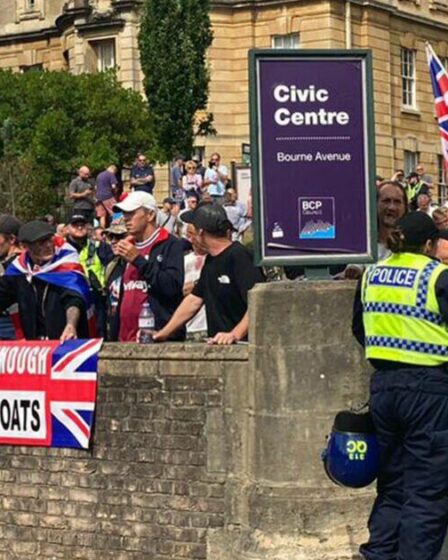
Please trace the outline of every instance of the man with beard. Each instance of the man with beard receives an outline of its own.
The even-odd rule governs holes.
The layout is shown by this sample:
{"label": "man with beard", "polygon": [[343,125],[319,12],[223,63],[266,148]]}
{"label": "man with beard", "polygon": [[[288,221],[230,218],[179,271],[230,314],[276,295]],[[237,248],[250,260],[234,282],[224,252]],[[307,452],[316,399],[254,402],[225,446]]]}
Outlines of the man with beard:
{"label": "man with beard", "polygon": [[378,235],[378,261],[384,260],[391,252],[387,249],[386,242],[390,233],[396,225],[397,221],[408,211],[408,206],[406,193],[401,184],[396,181],[385,181],[378,187],[377,196]]}
{"label": "man with beard", "polygon": [[[381,183],[377,188],[377,211],[378,233],[378,248],[377,258],[380,262],[391,255],[386,243],[389,234],[395,226],[397,222],[408,210],[408,204],[406,192],[402,185],[398,181],[388,180]],[[335,273],[334,278],[338,280],[342,279],[359,280],[363,273],[365,267],[358,265],[350,264],[341,272]],[[289,270],[295,267],[288,267]]]}

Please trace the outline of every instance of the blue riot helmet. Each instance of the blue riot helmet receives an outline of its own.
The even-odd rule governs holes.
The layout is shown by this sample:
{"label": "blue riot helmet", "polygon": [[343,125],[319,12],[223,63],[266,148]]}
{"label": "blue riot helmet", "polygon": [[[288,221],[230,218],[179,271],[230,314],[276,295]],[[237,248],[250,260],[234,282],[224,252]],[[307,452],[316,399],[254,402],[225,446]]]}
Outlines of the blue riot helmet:
{"label": "blue riot helmet", "polygon": [[327,443],[327,447],[321,455],[326,473],[333,482],[341,486],[353,488],[361,488],[369,485],[376,479],[379,467],[378,445],[372,420],[369,413],[360,414],[352,411],[342,411],[336,415],[332,431]]}

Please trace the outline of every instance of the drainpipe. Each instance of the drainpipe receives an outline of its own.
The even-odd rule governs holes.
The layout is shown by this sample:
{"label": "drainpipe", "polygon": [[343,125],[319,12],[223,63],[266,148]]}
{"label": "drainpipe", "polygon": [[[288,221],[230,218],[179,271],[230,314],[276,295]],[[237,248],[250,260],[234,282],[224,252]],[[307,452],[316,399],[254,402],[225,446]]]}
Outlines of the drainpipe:
{"label": "drainpipe", "polygon": [[345,0],[345,48],[347,49],[351,49],[352,47],[352,41],[351,18],[351,1],[349,0]]}

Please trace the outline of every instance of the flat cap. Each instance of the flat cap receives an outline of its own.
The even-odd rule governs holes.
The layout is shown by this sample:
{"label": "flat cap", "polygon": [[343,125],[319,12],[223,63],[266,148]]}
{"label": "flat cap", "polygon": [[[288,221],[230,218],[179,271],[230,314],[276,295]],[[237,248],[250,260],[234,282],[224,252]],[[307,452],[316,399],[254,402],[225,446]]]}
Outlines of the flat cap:
{"label": "flat cap", "polygon": [[34,220],[27,223],[21,226],[19,233],[18,238],[20,242],[31,243],[48,238],[55,234],[54,228],[46,222],[38,220]]}

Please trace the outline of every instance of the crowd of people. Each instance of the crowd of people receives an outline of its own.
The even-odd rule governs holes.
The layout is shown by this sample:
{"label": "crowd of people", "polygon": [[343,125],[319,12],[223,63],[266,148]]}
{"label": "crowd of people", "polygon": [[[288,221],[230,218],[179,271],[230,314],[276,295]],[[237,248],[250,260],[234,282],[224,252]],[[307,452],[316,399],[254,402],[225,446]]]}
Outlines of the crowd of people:
{"label": "crowd of people", "polygon": [[257,283],[266,280],[262,270],[254,266],[251,252],[239,242],[250,225],[251,221],[246,205],[239,201],[229,179],[227,168],[221,164],[219,154],[212,155],[206,170],[195,157],[188,161],[179,156],[175,158],[171,171],[170,195],[159,204],[154,196],[155,172],[143,154],[139,154],[131,171],[130,188],[123,193],[115,165],[111,165],[91,180],[89,167],[82,166],[68,188],[73,210],[67,223],[57,223],[51,215],[23,224],[12,215],[0,214],[0,339],[59,339],[63,342],[72,338],[99,336],[111,341],[132,342],[149,342],[146,332],[149,324],[151,342],[162,341],[205,340],[213,344],[229,344],[246,341],[248,334],[247,292]]}
{"label": "crowd of people", "polygon": [[[92,180],[89,168],[82,165],[68,188],[73,210],[67,223],[57,223],[51,215],[24,225],[10,215],[0,215],[0,339],[31,338],[66,338],[97,335],[111,341],[138,341],[144,319],[140,317],[144,304],[150,304],[152,341],[196,339],[222,344],[246,341],[248,332],[247,295],[255,283],[265,281],[264,271],[272,278],[303,278],[304,270],[300,267],[289,267],[274,275],[253,266],[251,252],[241,243],[251,224],[251,207],[240,201],[219,154],[214,152],[205,168],[197,155],[188,160],[181,156],[174,158],[170,174],[169,196],[156,203],[156,174],[144,154],[138,154],[131,171],[129,188],[123,192],[116,165],[111,165]],[[431,178],[420,164],[407,178],[402,170],[397,170],[389,180],[377,176],[378,226],[378,261],[390,255],[386,240],[399,219],[408,212],[417,211],[429,215],[440,230],[448,229],[448,208],[431,203],[433,186]],[[359,279],[364,271],[359,265],[331,267],[334,279]],[[442,231],[437,257],[448,265],[448,236]]]}

